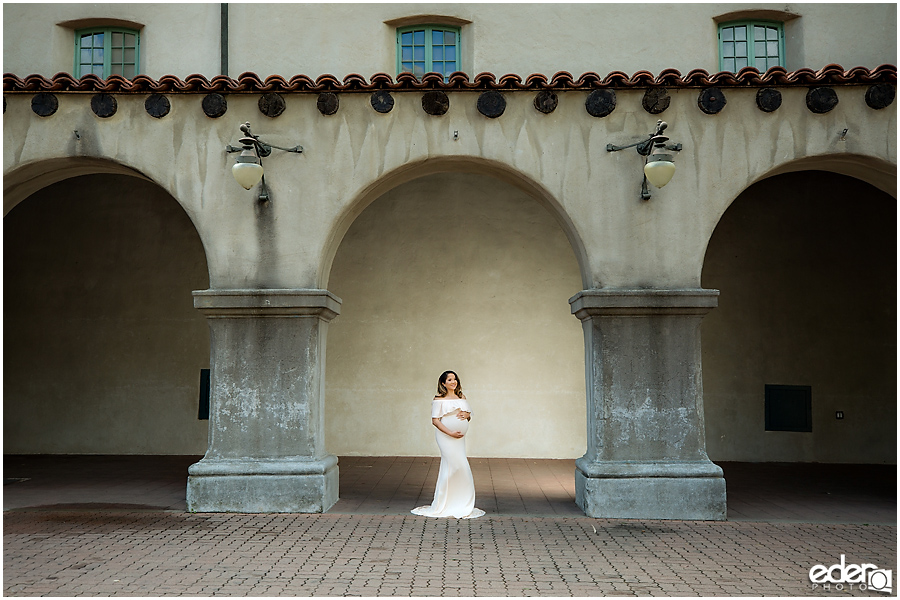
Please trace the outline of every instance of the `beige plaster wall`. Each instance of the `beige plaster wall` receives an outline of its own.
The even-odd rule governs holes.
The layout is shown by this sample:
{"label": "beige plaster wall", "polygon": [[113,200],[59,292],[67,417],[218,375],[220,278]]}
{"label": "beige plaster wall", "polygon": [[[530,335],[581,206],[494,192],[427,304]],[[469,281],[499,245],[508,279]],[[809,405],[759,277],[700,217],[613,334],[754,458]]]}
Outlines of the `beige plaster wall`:
{"label": "beige plaster wall", "polygon": [[185,3],[147,4],[123,2],[119,3],[3,3],[3,70],[22,76],[36,73],[50,77],[59,72],[72,73],[74,66],[74,31],[81,28],[114,24],[138,29],[141,36],[140,73],[157,79],[170,73],[183,78],[196,72],[211,78],[220,73],[220,8],[218,3]]}
{"label": "beige plaster wall", "polygon": [[[840,102],[832,112],[817,116],[806,109],[804,88],[782,88],[783,106],[773,113],[763,113],[754,105],[755,89],[726,90],[727,106],[719,115],[704,115],[697,107],[697,90],[673,90],[671,106],[660,116],[668,121],[671,141],[684,143],[674,180],[645,203],[638,198],[641,159],[632,151],[606,153],[606,143],[626,144],[646,137],[657,119],[641,108],[642,90],[617,92],[618,108],[603,120],[588,116],[584,109],[585,92],[561,93],[558,110],[547,116],[533,110],[533,93],[505,93],[508,109],[500,119],[487,119],[476,110],[477,93],[450,93],[450,111],[442,118],[424,114],[419,93],[396,93],[394,110],[384,116],[372,110],[367,94],[341,94],[339,113],[329,118],[317,112],[315,94],[285,94],[286,112],[275,120],[259,115],[257,94],[230,94],[226,116],[212,120],[201,112],[202,94],[169,94],[173,112],[159,121],[146,114],[143,95],[117,95],[118,113],[104,120],[91,113],[89,94],[59,94],[60,108],[53,117],[39,118],[30,110],[31,94],[8,94],[4,122],[4,208],[14,220],[18,202],[63,174],[97,171],[131,172],[154,181],[181,204],[204,244],[211,288],[327,288],[345,297],[344,315],[333,324],[339,348],[341,320],[354,318],[354,296],[328,277],[341,273],[339,255],[353,237],[348,233],[366,207],[378,207],[387,193],[421,177],[451,172],[473,174],[504,183],[490,187],[489,199],[522,194],[547,214],[581,268],[581,280],[574,288],[678,288],[699,286],[708,242],[728,205],[755,181],[796,169],[821,168],[856,175],[883,190],[896,190],[896,109],[872,110],[864,104],[865,86],[836,87]],[[276,152],[264,162],[274,201],[263,208],[230,177],[234,156],[224,153],[225,145],[237,143],[238,125],[248,119],[267,141],[283,146],[304,145],[302,156]],[[458,369],[468,385],[493,386],[494,373],[436,358],[418,379],[406,378],[408,402],[427,401],[437,373],[448,366]],[[563,327],[579,327],[564,302],[575,290],[568,283],[560,293]],[[335,391],[328,404],[348,403],[366,385],[354,383],[341,400]],[[204,281],[192,281],[182,287],[185,310],[191,313],[189,290],[204,288]],[[199,365],[193,364],[180,381],[195,385]],[[513,367],[504,368],[501,389],[512,389]],[[426,415],[420,443],[432,449]],[[582,381],[581,337],[575,362]],[[491,238],[478,222],[472,228]],[[342,408],[328,428],[337,427]],[[482,453],[472,437],[473,452]]]}
{"label": "beige plaster wall", "polygon": [[[896,365],[896,199],[858,180],[830,173],[807,171],[768,178],[746,190],[726,212],[710,242],[703,273],[703,287],[720,289],[719,307],[706,316],[702,326],[704,398],[708,451],[712,460],[871,463],[895,463],[897,410]],[[811,385],[813,418],[812,433],[765,431],[764,385]],[[835,411],[844,411],[844,420],[836,420]]]}
{"label": "beige plaster wall", "polygon": [[561,228],[547,210],[522,191],[489,176],[467,173],[442,173],[415,179],[385,193],[365,209],[346,233],[335,259],[329,289],[343,299],[341,315],[329,325],[326,397],[326,448],[339,455],[438,455],[429,411],[438,376],[445,370],[456,370],[475,413],[466,445],[471,456],[576,458],[585,450],[585,405],[583,337],[580,323],[570,313],[567,299],[580,289],[581,281],[575,256]]}
{"label": "beige plaster wall", "polygon": [[[318,113],[313,94],[286,94],[285,114],[273,120],[259,115],[257,94],[230,94],[227,114],[219,119],[206,118],[201,109],[202,95],[172,95],[173,113],[159,121],[146,114],[143,95],[120,95],[117,115],[101,120],[90,112],[88,95],[63,95],[56,115],[42,119],[31,112],[29,94],[10,95],[4,122],[4,205],[13,206],[23,186],[54,159],[74,161],[108,157],[149,177],[180,201],[196,226],[206,249],[212,288],[327,288],[331,261],[345,232],[361,209],[381,193],[413,177],[443,171],[476,171],[498,177],[530,192],[554,212],[580,262],[583,287],[697,288],[707,242],[726,207],[751,183],[811,157],[842,173],[845,168],[885,190],[896,186],[896,109],[872,110],[864,101],[866,86],[837,87],[839,105],[826,115],[813,114],[805,105],[805,88],[784,88],[782,108],[767,114],[755,107],[755,89],[727,90],[727,107],[717,115],[705,115],[697,108],[697,89],[672,90],[670,107],[663,113],[672,142],[683,143],[673,181],[647,201],[639,200],[642,158],[633,151],[606,152],[607,143],[625,144],[646,138],[658,119],[641,108],[642,90],[619,92],[616,111],[602,119],[592,117],[583,109],[587,92],[562,93],[557,110],[547,116],[533,109],[533,93],[507,93],[507,109],[500,119],[487,119],[476,110],[477,93],[450,93],[450,111],[440,118],[424,114],[419,93],[396,93],[394,110],[387,114],[375,113],[366,94],[342,94],[339,113],[329,118]],[[300,155],[275,151],[264,163],[273,200],[268,207],[258,207],[254,195],[237,185],[229,172],[235,160],[223,148],[238,141],[240,123],[248,119],[268,142],[286,147],[301,143],[306,150]]]}
{"label": "beige plaster wall", "polygon": [[[436,454],[426,408],[437,374],[447,367],[460,371],[477,414],[468,447],[473,456],[579,456],[584,446],[583,352],[580,328],[564,301],[579,279],[571,247],[554,219],[539,203],[520,190],[486,175],[449,173],[414,179],[377,198],[357,219],[342,242],[334,263],[331,289],[344,298],[342,313],[329,328],[325,422],[327,450],[339,454]],[[893,198],[856,180],[827,173],[799,173],[768,178],[743,193],[726,213],[707,251],[702,286],[721,290],[720,304],[703,323],[704,395],[708,448],[712,460],[852,462],[893,462],[896,458],[896,206]],[[92,176],[55,184],[13,209],[4,220],[4,452],[203,453],[206,443],[206,421],[196,421],[197,375],[209,359],[205,320],[190,306],[190,289],[203,289],[206,277],[196,233],[171,198],[149,183],[123,176]],[[813,434],[764,432],[763,388],[766,383],[813,385]],[[459,229],[460,244],[447,244],[443,228],[449,221]],[[460,343],[441,344],[449,328]],[[432,294],[450,285],[460,294]],[[844,410],[845,420],[835,421],[835,410]]]}
{"label": "beige plaster wall", "polygon": [[828,62],[840,64],[847,69],[867,64],[870,68],[882,64],[897,64],[897,3],[863,4],[811,3],[787,4],[787,10],[796,11],[802,17],[787,22],[785,28],[786,67],[791,70],[803,67],[820,68]]}
{"label": "beige plaster wall", "polygon": [[[314,77],[327,73],[342,78],[354,72],[368,77],[377,72],[396,73],[395,27],[398,20],[440,21],[463,22],[462,70],[473,76],[480,72],[552,75],[559,71],[606,74],[617,69],[629,74],[645,69],[655,74],[672,67],[686,73],[693,69],[719,71],[716,18],[760,15],[786,20],[786,66],[790,70],[806,67],[818,69],[830,63],[871,68],[885,63],[896,64],[896,6],[892,4],[851,4],[794,3],[781,5],[741,3],[680,4],[576,3],[534,4],[450,3],[434,5],[409,3],[321,4],[283,3],[229,3],[229,76],[251,71],[263,76],[305,74]],[[67,24],[77,20],[120,19],[142,25],[142,72],[156,78],[168,73],[183,77],[197,72],[211,78],[219,74],[220,4],[4,4],[4,73],[52,75],[73,70],[71,30]]]}
{"label": "beige plaster wall", "polygon": [[192,305],[191,290],[205,288],[208,280],[203,252],[196,230],[174,199],[149,182],[119,175],[95,175],[66,180],[39,191],[4,217],[4,344],[3,361],[4,453],[143,454],[202,454],[206,450],[208,421],[198,420],[199,370],[209,366],[209,335],[205,319]]}

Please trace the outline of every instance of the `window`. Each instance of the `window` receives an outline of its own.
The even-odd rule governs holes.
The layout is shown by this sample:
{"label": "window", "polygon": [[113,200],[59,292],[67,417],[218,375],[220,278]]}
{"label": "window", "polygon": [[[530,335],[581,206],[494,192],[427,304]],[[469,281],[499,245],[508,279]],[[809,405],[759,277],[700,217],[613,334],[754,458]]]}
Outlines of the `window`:
{"label": "window", "polygon": [[783,24],[775,21],[740,21],[720,24],[719,29],[719,44],[720,70],[737,73],[741,68],[748,66],[756,67],[761,73],[773,66],[783,66],[784,46]]}
{"label": "window", "polygon": [[116,74],[132,79],[139,71],[139,33],[134,30],[108,27],[79,30],[75,32],[75,77],[93,73],[103,78]]}
{"label": "window", "polygon": [[812,432],[811,386],[806,386],[773,385],[765,384],[765,431],[774,431]]}
{"label": "window", "polygon": [[452,72],[459,71],[459,28],[447,26],[420,25],[420,26],[403,27],[397,29],[397,41],[398,73],[409,72],[420,78],[427,72],[437,72],[442,74],[446,80]]}

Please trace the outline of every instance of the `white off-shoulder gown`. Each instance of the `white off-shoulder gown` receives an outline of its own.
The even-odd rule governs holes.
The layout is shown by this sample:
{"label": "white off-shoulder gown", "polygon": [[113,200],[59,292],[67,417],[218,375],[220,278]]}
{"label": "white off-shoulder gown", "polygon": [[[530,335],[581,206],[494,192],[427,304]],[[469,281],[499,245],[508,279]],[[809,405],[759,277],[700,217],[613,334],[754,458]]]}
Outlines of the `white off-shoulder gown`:
{"label": "white off-shoulder gown", "polygon": [[[434,497],[431,505],[418,507],[410,511],[414,514],[431,517],[477,518],[485,514],[483,510],[475,508],[475,492],[473,476],[467,459],[465,447],[465,436],[461,438],[454,438],[435,428],[435,436],[441,455],[441,459]],[[467,420],[458,418],[459,411],[472,412],[466,400],[453,400],[434,400],[432,404],[432,418],[440,418],[442,423],[452,431],[467,432],[469,424]]]}

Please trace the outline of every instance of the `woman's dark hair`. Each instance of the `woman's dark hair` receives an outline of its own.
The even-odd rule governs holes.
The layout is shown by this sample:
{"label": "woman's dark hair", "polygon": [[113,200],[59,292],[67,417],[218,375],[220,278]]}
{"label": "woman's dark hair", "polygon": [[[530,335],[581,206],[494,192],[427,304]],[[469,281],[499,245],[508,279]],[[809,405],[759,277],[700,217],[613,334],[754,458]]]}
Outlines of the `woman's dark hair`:
{"label": "woman's dark hair", "polygon": [[449,391],[444,385],[449,375],[452,374],[455,376],[457,383],[457,387],[455,391],[456,395],[463,399],[462,386],[459,376],[453,371],[444,371],[439,378],[437,389],[437,397],[445,397]]}

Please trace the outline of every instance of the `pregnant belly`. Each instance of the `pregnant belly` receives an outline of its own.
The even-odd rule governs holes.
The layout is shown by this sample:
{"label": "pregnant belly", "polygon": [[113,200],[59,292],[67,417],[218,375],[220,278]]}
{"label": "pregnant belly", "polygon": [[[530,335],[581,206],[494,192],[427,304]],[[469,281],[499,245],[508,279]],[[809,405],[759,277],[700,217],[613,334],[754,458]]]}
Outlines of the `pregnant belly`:
{"label": "pregnant belly", "polygon": [[449,430],[459,432],[466,434],[469,423],[466,419],[459,419],[457,411],[441,418],[441,421]]}

